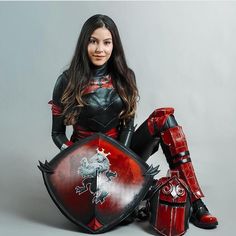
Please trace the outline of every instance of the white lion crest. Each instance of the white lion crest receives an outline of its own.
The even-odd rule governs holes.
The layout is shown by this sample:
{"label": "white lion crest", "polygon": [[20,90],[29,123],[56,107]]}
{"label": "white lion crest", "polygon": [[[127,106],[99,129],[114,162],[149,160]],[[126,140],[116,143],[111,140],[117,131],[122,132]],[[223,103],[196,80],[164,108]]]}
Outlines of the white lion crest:
{"label": "white lion crest", "polygon": [[80,160],[81,165],[78,169],[78,174],[82,176],[83,180],[82,182],[82,186],[77,186],[75,187],[76,193],[81,194],[87,191],[88,189],[94,196],[94,197],[92,201],[93,202],[97,204],[98,202],[103,203],[108,195],[109,193],[102,188],[101,186],[97,186],[97,182],[96,181],[98,176],[103,174],[106,178],[107,181],[112,181],[112,177],[113,178],[117,177],[117,173],[115,172],[110,171],[110,163],[108,158],[106,157],[111,154],[109,153],[105,153],[103,148],[100,152],[98,148],[96,149],[97,153],[92,156],[89,160],[85,157],[84,157]]}

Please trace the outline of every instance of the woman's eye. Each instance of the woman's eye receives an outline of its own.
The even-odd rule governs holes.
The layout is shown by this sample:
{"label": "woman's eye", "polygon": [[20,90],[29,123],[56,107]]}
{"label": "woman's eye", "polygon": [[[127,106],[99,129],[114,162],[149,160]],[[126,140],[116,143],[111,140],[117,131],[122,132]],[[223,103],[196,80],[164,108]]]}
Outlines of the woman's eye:
{"label": "woman's eye", "polygon": [[112,44],[110,43],[112,42],[108,41],[103,43],[106,45]]}
{"label": "woman's eye", "polygon": [[95,44],[97,42],[93,39],[91,39],[90,38],[89,43]]}

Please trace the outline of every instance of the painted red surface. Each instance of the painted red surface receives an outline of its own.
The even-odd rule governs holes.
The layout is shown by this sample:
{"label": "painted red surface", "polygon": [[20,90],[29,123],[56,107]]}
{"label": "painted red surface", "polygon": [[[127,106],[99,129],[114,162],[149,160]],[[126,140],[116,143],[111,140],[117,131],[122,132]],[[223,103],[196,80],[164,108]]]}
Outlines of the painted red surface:
{"label": "painted red surface", "polygon": [[[95,230],[101,228],[103,223],[101,221],[96,215],[103,216],[110,221],[115,220],[123,211],[130,199],[134,198],[141,190],[144,181],[141,168],[137,162],[131,157],[129,158],[124,152],[105,140],[93,140],[88,143],[78,148],[70,153],[65,157],[55,164],[54,173],[50,175],[49,179],[52,189],[54,190],[55,196],[62,206],[76,219],[82,220],[84,224]],[[88,162],[97,152],[96,149],[98,147],[100,152],[104,148],[104,153],[110,153],[107,157],[110,163],[110,171],[117,174],[116,178],[112,178],[112,181],[107,183],[106,175],[103,176],[104,182],[108,187],[109,194],[103,203],[93,203],[92,200],[94,196],[89,190],[81,194],[76,193],[75,188],[77,186],[82,186],[83,177],[78,173],[78,169],[81,165],[82,158],[87,158]],[[88,216],[90,212],[91,217]]]}
{"label": "painted red surface", "polygon": [[170,177],[164,177],[159,180],[157,184],[159,189],[154,196],[153,199],[157,199],[156,203],[151,210],[152,218],[152,225],[155,230],[162,235],[169,236],[174,236],[183,235],[187,229],[187,225],[186,224],[188,219],[188,215],[189,209],[187,204],[190,201],[186,184],[176,176]]}

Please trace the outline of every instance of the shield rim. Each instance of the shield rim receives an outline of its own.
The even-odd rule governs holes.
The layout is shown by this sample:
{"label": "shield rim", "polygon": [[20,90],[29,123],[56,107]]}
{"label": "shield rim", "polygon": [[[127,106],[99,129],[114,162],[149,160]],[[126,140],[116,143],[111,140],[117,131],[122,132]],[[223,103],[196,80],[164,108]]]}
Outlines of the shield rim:
{"label": "shield rim", "polygon": [[[88,227],[84,224],[76,220],[65,208],[57,199],[54,194],[50,187],[49,180],[48,182],[47,176],[51,174],[40,169],[42,173],[45,186],[50,196],[57,207],[65,217],[76,225],[87,231],[85,232],[96,233],[103,233],[108,231],[117,225],[134,211],[136,206],[140,203],[145,196],[152,184],[153,177],[149,175],[144,175],[145,184],[139,194],[134,200],[131,205],[120,217],[110,224],[104,225],[99,229],[95,231]],[[118,146],[122,151],[127,153],[138,162],[138,164],[142,166],[148,171],[149,166],[146,162],[139,157],[136,153],[129,148],[124,146],[120,143],[112,138],[102,133],[98,132],[75,143],[71,146],[57,154],[57,155],[48,162],[49,166],[53,165],[62,158],[68,153],[72,151],[78,147],[96,138],[101,138],[107,140],[117,147]]]}

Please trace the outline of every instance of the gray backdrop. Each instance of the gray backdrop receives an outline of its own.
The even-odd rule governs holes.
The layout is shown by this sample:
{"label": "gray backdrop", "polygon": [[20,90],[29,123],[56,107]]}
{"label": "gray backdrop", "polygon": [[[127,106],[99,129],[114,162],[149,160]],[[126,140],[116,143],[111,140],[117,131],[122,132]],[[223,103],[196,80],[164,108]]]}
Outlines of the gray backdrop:
{"label": "gray backdrop", "polygon": [[[202,230],[191,225],[186,235],[233,235],[233,223],[236,208],[234,203],[235,189],[235,139],[236,131],[235,84],[236,34],[236,2],[0,2],[0,77],[1,81],[0,92],[1,117],[0,128],[1,132],[0,209],[0,235],[78,235],[76,227],[61,214],[50,198],[43,183],[40,171],[37,168],[37,161],[49,160],[59,152],[50,138],[51,116],[50,108],[47,104],[51,97],[53,87],[58,76],[70,62],[81,27],[85,20],[93,14],[100,13],[110,15],[118,25],[129,65],[135,71],[141,98],[138,108],[138,114],[136,122],[139,126],[156,107],[173,106],[176,110],[175,114],[179,124],[183,126],[189,145],[196,172],[203,190],[206,196],[205,201],[212,213],[218,217],[220,224],[216,230]],[[153,234],[146,223],[142,224],[135,223],[125,227],[118,227],[106,235],[119,235],[123,233],[141,235]],[[162,171],[159,176],[166,175],[167,166],[163,155],[161,151],[151,157],[149,163],[160,163]]]}

